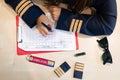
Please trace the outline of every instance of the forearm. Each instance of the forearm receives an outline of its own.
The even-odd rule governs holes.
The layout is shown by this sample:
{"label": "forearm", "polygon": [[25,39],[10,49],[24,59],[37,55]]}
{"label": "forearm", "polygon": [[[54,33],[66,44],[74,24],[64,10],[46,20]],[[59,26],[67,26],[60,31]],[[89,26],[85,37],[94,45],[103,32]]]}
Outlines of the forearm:
{"label": "forearm", "polygon": [[75,14],[67,10],[63,9],[62,10],[62,11],[58,21],[57,26],[56,28],[69,31],[81,33],[93,36],[102,35],[110,35],[113,31],[115,26],[116,20],[116,14],[115,16],[113,15],[114,16],[110,15],[98,15],[100,14],[93,15],[77,14]]}
{"label": "forearm", "polygon": [[70,31],[77,32],[85,34],[94,36],[101,35],[110,35],[113,31],[114,30],[117,18],[117,13],[116,0],[106,0],[108,1],[100,0],[99,2],[96,0],[94,1],[96,2],[92,4],[92,8],[93,6],[96,10],[96,14],[92,15],[82,14],[74,13],[65,9],[62,9],[61,14],[58,20],[57,27],[59,29]]}

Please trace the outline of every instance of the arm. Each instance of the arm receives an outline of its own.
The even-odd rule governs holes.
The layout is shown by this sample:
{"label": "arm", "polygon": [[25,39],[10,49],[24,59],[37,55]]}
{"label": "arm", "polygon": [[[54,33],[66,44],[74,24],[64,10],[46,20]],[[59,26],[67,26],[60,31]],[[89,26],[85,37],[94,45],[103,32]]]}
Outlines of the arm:
{"label": "arm", "polygon": [[62,9],[61,12],[61,14],[58,21],[57,26],[56,28],[59,29],[70,31],[78,32],[81,33],[94,36],[101,35],[109,35],[113,32],[116,22],[117,16],[116,1],[114,0],[105,0],[103,3],[103,0],[100,2],[95,2],[95,5],[93,6],[96,10],[96,14],[94,15],[79,14],[75,14],[70,11],[66,10],[67,9]]}
{"label": "arm", "polygon": [[43,14],[44,14],[44,12],[30,0],[5,0],[5,2],[11,6],[15,11],[27,24],[27,25],[31,27],[31,28],[36,25],[37,18]]}
{"label": "arm", "polygon": [[40,23],[42,22],[46,24],[46,25],[50,25],[51,28],[55,27],[54,26],[54,24],[45,16],[43,11],[30,0],[5,0],[6,3],[10,5],[21,18],[25,21],[27,25],[31,28],[35,26],[37,23],[37,28],[43,36],[45,36],[51,33],[51,31],[50,31],[45,27],[43,27],[45,26]]}

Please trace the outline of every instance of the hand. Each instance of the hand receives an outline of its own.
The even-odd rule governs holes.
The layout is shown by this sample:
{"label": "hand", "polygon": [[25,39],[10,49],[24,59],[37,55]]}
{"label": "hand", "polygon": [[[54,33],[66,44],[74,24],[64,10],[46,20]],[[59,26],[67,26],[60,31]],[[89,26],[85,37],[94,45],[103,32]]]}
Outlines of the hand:
{"label": "hand", "polygon": [[61,8],[56,6],[51,6],[50,5],[49,10],[54,20],[57,22],[59,18],[61,12]]}
{"label": "hand", "polygon": [[43,36],[46,36],[50,34],[52,32],[48,30],[45,26],[41,24],[41,22],[46,23],[44,24],[51,26],[49,27],[54,28],[54,23],[49,20],[43,13],[37,20],[37,28]]}

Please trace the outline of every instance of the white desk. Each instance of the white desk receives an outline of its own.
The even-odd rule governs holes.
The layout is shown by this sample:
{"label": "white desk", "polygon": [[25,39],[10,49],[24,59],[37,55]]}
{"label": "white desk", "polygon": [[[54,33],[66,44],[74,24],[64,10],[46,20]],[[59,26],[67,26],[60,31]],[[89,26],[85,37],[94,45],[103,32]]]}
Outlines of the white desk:
{"label": "white desk", "polygon": [[[119,67],[120,69],[120,48],[119,50],[120,42],[120,22],[119,24],[120,18],[119,20],[120,14],[119,15],[120,10],[119,10],[118,11],[118,19],[115,30],[114,30],[113,34],[108,37],[109,43],[109,48],[111,52],[113,59],[113,64],[111,65],[104,65],[102,64],[102,60],[100,59],[101,55],[103,52],[98,46],[97,42],[95,41],[99,38],[97,37],[91,37],[83,35],[80,35],[79,38],[80,49],[77,51],[58,52],[42,54],[34,54],[34,56],[36,56],[48,59],[54,60],[56,62],[54,68],[49,67],[33,63],[28,62],[26,59],[26,55],[20,56],[19,57],[16,53],[16,33],[15,12],[6,5],[3,0],[0,0],[0,80],[80,80],[73,78],[73,76],[74,66],[75,62],[80,62],[85,64],[83,75],[83,80],[119,80],[120,78],[120,72]],[[56,74],[54,74],[53,70],[57,68],[60,64],[64,62],[64,61],[68,62],[68,63],[71,67],[71,69],[60,78],[57,77]],[[78,57],[74,57],[73,55],[78,52],[84,52],[82,51],[86,52],[86,55],[84,56]],[[117,0],[118,8],[118,10],[120,7],[120,1],[118,0]]]}

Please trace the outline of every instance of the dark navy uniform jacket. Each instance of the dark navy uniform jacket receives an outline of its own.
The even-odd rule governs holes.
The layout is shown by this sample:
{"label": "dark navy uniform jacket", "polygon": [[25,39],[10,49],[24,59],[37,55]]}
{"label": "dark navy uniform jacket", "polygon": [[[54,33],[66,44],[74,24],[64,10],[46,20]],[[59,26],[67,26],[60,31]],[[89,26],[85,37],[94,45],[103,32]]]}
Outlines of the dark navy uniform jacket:
{"label": "dark navy uniform jacket", "polygon": [[[60,16],[58,21],[57,24],[56,28],[58,29],[74,32],[82,33],[88,35],[94,36],[103,35],[110,35],[113,31],[115,27],[117,16],[117,11],[116,0],[91,0],[91,6],[89,7],[93,7],[96,11],[96,14],[90,15],[85,14],[73,13],[73,12],[66,9],[64,9],[62,8]],[[36,21],[38,17],[42,14],[44,14],[44,12],[38,7],[34,4],[33,3],[31,0],[5,0],[5,2],[12,6],[12,7],[22,18],[31,28],[35,25],[36,25]],[[62,0],[62,2],[68,4],[72,3],[72,1],[70,0]]]}

